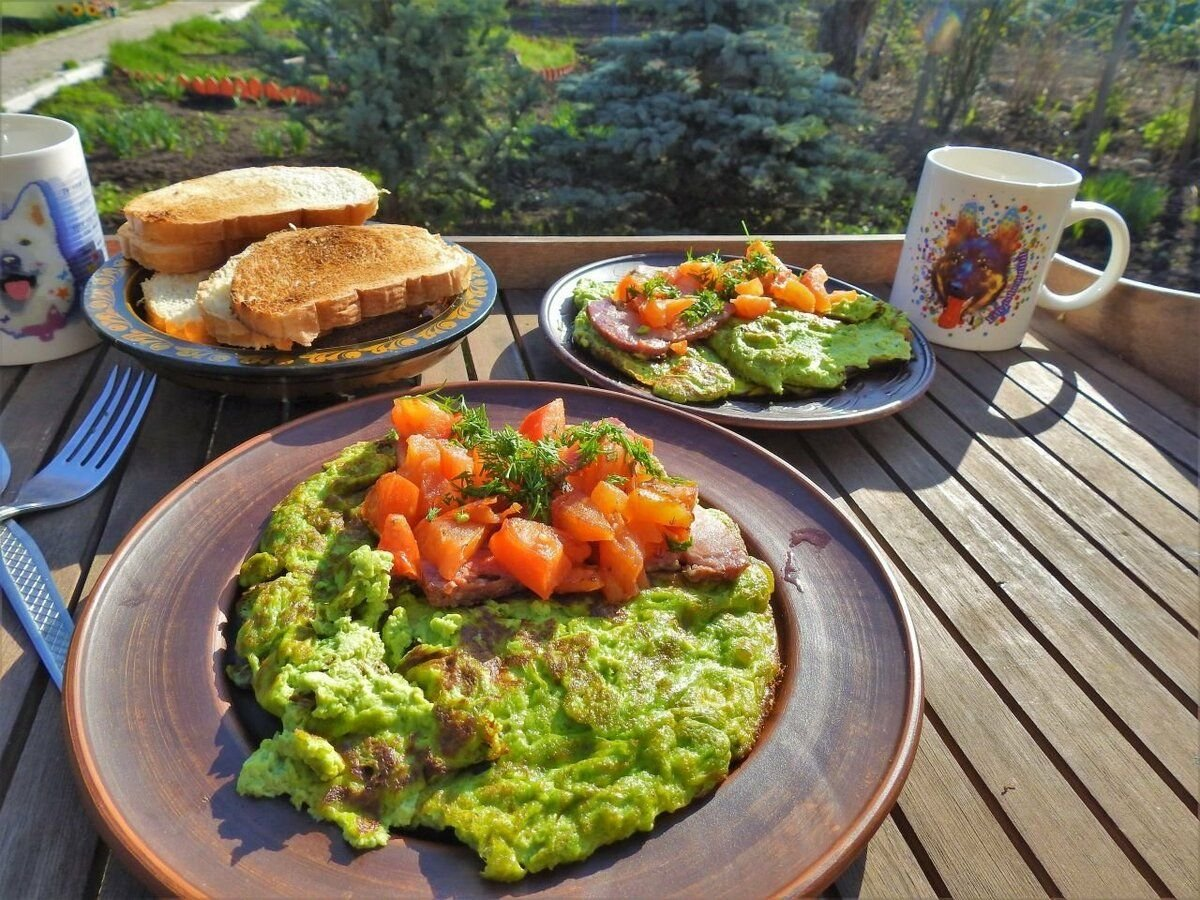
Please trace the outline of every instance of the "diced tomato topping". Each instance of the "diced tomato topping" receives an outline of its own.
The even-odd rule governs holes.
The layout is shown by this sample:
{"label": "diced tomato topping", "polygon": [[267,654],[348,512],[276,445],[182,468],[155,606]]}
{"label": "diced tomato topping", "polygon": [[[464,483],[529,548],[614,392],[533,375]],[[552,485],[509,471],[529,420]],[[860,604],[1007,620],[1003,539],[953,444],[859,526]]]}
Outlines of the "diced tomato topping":
{"label": "diced tomato topping", "polygon": [[651,328],[658,328],[665,327],[669,321],[667,301],[658,298],[648,300],[640,307],[639,314],[642,321]]}
{"label": "diced tomato topping", "polygon": [[576,566],[588,561],[594,549],[591,543],[574,537],[560,529],[555,528],[556,532],[563,544],[564,554],[571,563]]}
{"label": "diced tomato topping", "polygon": [[400,577],[412,579],[417,578],[420,559],[420,550],[408,520],[402,514],[387,515],[380,530],[378,549],[391,553],[393,559],[392,574]]}
{"label": "diced tomato topping", "polygon": [[631,272],[624,276],[618,283],[614,291],[614,299],[619,305],[628,302],[633,296],[642,294],[643,280]]}
{"label": "diced tomato topping", "polygon": [[494,525],[499,523],[502,517],[493,509],[499,498],[493,496],[471,501],[453,509],[452,515],[460,522],[470,522],[483,525]]}
{"label": "diced tomato topping", "polygon": [[420,520],[414,531],[421,559],[434,565],[441,577],[448,580],[452,578],[483,544],[488,532],[487,526],[474,523],[458,521],[454,510],[430,520]]}
{"label": "diced tomato topping", "polygon": [[589,495],[580,491],[571,491],[559,495],[553,499],[551,506],[551,521],[555,527],[581,541],[604,541],[613,539],[613,526],[605,515],[591,500]]}
{"label": "diced tomato topping", "polygon": [[821,314],[829,313],[830,307],[829,296],[825,286],[828,276],[823,267],[819,264],[811,267],[801,276],[801,281],[812,293],[814,297],[814,312]]}
{"label": "diced tomato topping", "polygon": [[602,480],[594,485],[590,493],[590,498],[593,504],[604,514],[611,517],[623,517],[628,500],[628,495],[622,488],[608,481]]}
{"label": "diced tomato topping", "polygon": [[699,292],[704,287],[705,283],[702,279],[702,275],[682,272],[682,265],[676,269],[674,274],[671,278],[672,283],[685,295],[693,295]]}
{"label": "diced tomato topping", "polygon": [[597,544],[598,569],[604,583],[602,588],[606,600],[611,603],[618,603],[630,600],[648,583],[644,569],[644,558],[641,546],[636,537],[626,528],[616,530],[614,540]]}
{"label": "diced tomato topping", "polygon": [[668,347],[673,354],[681,356],[687,353],[688,345],[687,340],[678,340],[680,341],[669,342]]}
{"label": "diced tomato topping", "polygon": [[797,277],[793,275],[783,279],[776,279],[771,288],[771,296],[783,305],[804,312],[812,313],[815,309],[816,301],[813,291]]}
{"label": "diced tomato topping", "polygon": [[439,468],[442,475],[449,480],[460,480],[471,481],[475,470],[476,460],[467,449],[455,442],[448,440],[439,443]]}
{"label": "diced tomato topping", "polygon": [[652,481],[637,487],[630,493],[625,513],[626,517],[630,522],[643,521],[662,526],[677,527],[691,526],[696,495],[694,485],[687,491],[680,491],[668,482]]}
{"label": "diced tomato topping", "polygon": [[420,491],[417,485],[397,472],[385,472],[367,492],[362,505],[360,515],[377,533],[381,533],[385,519],[390,515],[399,514],[410,520],[417,516],[420,498]]}
{"label": "diced tomato topping", "polygon": [[575,566],[568,571],[566,575],[556,588],[556,593],[563,594],[589,592],[602,590],[605,582],[597,566]]}
{"label": "diced tomato topping", "polygon": [[768,297],[756,295],[738,295],[733,300],[734,312],[739,318],[748,319],[753,319],[761,316],[773,309],[774,305],[773,301]]}
{"label": "diced tomato topping", "polygon": [[758,278],[754,278],[747,281],[737,284],[734,289],[735,295],[762,295],[764,291],[762,280]]}
{"label": "diced tomato topping", "polygon": [[488,546],[499,563],[515,578],[543,599],[548,599],[571,568],[571,562],[565,554],[563,542],[553,527],[537,521],[512,517],[506,519],[488,542]]}
{"label": "diced tomato topping", "polygon": [[549,437],[555,437],[566,428],[565,407],[562,398],[558,398],[526,415],[519,428],[519,432],[534,441]]}
{"label": "diced tomato topping", "polygon": [[405,438],[415,434],[438,438],[449,438],[453,433],[452,429],[458,417],[454,414],[442,408],[427,397],[419,396],[398,397],[394,402],[391,417],[394,426],[400,437]]}
{"label": "diced tomato topping", "polygon": [[836,303],[847,302],[852,302],[856,300],[859,295],[857,291],[851,290],[840,290],[838,291],[829,292],[828,297],[831,305]]}

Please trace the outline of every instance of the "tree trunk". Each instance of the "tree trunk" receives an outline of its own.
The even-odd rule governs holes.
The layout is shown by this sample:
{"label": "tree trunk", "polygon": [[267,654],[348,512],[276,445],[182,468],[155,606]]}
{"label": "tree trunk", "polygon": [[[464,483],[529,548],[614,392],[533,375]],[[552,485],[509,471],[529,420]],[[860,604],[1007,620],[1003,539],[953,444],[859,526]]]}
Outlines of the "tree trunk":
{"label": "tree trunk", "polygon": [[938,58],[934,53],[927,51],[919,78],[916,96],[908,125],[910,129],[915,129],[921,122],[924,113],[929,91],[932,85],[937,66]]}
{"label": "tree trunk", "polygon": [[885,22],[881,30],[879,38],[871,54],[869,63],[865,74],[859,81],[859,87],[867,80],[875,80],[880,77],[882,70],[882,58],[884,50],[900,17],[901,7],[900,0],[890,0],[885,18]]}
{"label": "tree trunk", "polygon": [[817,36],[818,50],[830,53],[832,58],[827,68],[845,79],[853,80],[866,31],[879,0],[833,0],[821,11]]}
{"label": "tree trunk", "polygon": [[1085,175],[1091,167],[1091,158],[1105,121],[1107,100],[1112,88],[1121,59],[1124,53],[1137,0],[1124,0],[1119,20],[1114,33],[1112,46],[1108,55],[1096,92],[1096,98],[1078,148],[1078,166]]}

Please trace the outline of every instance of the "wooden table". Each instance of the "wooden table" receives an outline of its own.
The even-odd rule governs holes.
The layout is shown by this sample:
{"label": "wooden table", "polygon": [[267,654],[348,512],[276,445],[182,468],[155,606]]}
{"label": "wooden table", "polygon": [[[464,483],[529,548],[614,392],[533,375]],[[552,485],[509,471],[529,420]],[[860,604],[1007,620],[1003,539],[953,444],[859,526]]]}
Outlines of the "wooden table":
{"label": "wooden table", "polygon": [[[915,763],[898,804],[858,862],[829,890],[832,896],[1200,896],[1200,851],[1197,698],[1200,688],[1196,406],[1079,333],[1042,314],[1021,348],[989,355],[938,350],[939,372],[928,396],[900,415],[870,425],[822,432],[745,432],[806,474],[877,541],[897,575],[919,631],[926,681],[925,723]],[[60,700],[6,602],[0,611],[0,897],[111,897],[145,894],[96,837],[65,759]],[[122,537],[162,495],[218,455],[267,428],[316,408],[318,404],[262,404],[162,383],[129,461],[98,493],[73,506],[22,520],[46,554],[64,598],[78,606]],[[463,239],[493,265],[504,291],[494,313],[461,347],[423,375],[423,382],[504,378],[576,381],[536,329],[540,292],[558,275],[584,261],[641,249],[712,248],[712,239],[557,240]],[[0,434],[14,462],[14,487],[49,458],[97,392],[99,377],[121,354],[101,349],[28,368],[0,368]],[[831,271],[885,294],[899,245],[886,239],[780,239],[781,257],[799,262],[823,261]],[[1194,354],[1195,330],[1179,334],[1179,353]]]}

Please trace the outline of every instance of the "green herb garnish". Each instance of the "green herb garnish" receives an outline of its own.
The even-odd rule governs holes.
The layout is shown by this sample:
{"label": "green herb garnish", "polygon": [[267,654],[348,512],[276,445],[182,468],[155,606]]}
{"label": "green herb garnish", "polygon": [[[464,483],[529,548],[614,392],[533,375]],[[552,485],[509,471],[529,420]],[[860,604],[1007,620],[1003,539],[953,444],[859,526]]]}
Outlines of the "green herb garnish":
{"label": "green herb garnish", "polygon": [[695,294],[696,300],[692,305],[680,313],[679,318],[686,325],[695,325],[715,314],[719,313],[725,304],[714,290],[704,288]]}

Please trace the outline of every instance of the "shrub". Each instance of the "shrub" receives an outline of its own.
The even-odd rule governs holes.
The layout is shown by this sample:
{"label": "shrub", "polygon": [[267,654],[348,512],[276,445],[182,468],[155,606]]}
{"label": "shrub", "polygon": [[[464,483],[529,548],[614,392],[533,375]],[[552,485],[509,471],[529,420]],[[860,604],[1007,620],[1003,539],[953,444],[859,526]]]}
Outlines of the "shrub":
{"label": "shrub", "polygon": [[806,49],[805,37],[791,27],[788,6],[765,0],[637,0],[636,9],[650,18],[653,27],[639,36],[605,39],[594,48],[588,72],[560,81],[559,96],[575,108],[562,124],[539,131],[531,169],[541,177],[540,213],[550,226],[563,230],[613,232],[740,232],[743,219],[753,232],[823,230],[825,226],[844,231],[873,224],[881,212],[901,206],[901,185],[886,174],[886,161],[860,148],[858,129],[864,118],[845,81],[825,72],[818,57]]}
{"label": "shrub", "polygon": [[320,140],[359,164],[379,171],[388,190],[387,212],[408,222],[436,222],[441,229],[492,204],[492,178],[503,176],[503,158],[520,140],[522,114],[531,107],[536,78],[520,69],[507,50],[506,12],[503,0],[389,0],[288,0],[283,9],[299,23],[297,36],[305,47],[305,73],[313,84],[325,77],[334,101],[306,112]]}
{"label": "shrub", "polygon": [[1148,147],[1161,157],[1171,159],[1177,156],[1183,145],[1186,133],[1188,113],[1182,106],[1167,109],[1150,120],[1142,129],[1142,135]]}
{"label": "shrub", "polygon": [[[1113,171],[1086,178],[1080,188],[1080,196],[1084,199],[1102,203],[1116,209],[1125,220],[1133,239],[1145,237],[1164,210],[1168,193],[1167,189],[1149,179],[1136,179],[1123,172]],[[1104,234],[1105,228],[1098,223],[1084,221],[1073,226],[1073,236],[1095,239]]]}

